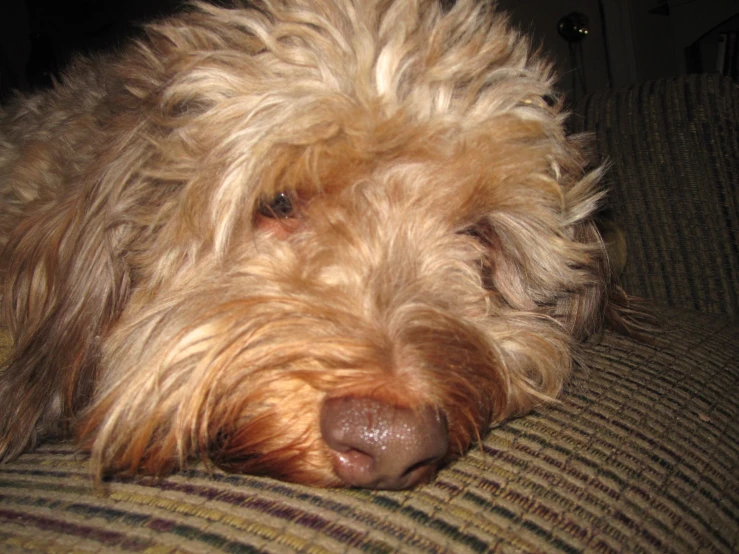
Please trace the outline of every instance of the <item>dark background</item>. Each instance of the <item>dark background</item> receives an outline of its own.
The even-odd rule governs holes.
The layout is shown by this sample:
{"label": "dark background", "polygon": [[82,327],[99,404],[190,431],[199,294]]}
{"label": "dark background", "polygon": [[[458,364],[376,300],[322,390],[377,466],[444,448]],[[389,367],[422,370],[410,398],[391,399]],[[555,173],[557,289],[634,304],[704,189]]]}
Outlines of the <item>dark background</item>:
{"label": "dark background", "polygon": [[[560,88],[574,100],[589,92],[689,72],[724,72],[736,77],[738,40],[734,44],[731,57],[722,68],[717,67],[719,41],[736,35],[739,24],[739,2],[735,0],[499,0],[498,5],[510,13],[513,21],[555,58],[560,76]],[[138,24],[178,9],[183,0],[5,0],[0,7],[0,101],[17,88],[28,90],[49,85],[51,76],[65,65],[75,51],[92,51],[113,47],[136,31]],[[558,24],[562,18],[574,13],[587,20],[588,37],[577,43],[569,43],[558,33]]]}

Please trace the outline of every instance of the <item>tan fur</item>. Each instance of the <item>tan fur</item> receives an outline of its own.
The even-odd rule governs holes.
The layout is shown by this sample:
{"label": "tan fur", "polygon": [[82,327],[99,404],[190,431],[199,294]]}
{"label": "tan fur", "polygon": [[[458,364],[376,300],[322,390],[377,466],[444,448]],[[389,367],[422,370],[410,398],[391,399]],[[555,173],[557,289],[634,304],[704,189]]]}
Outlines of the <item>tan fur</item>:
{"label": "tan fur", "polygon": [[[340,485],[318,427],[319,409],[325,398],[356,394],[411,408],[432,406],[447,418],[450,460],[460,455],[492,425],[556,397],[570,371],[576,342],[598,330],[617,290],[610,282],[602,242],[590,219],[599,204],[598,173],[587,174],[578,144],[564,135],[562,106],[543,101],[553,96],[550,69],[487,3],[460,0],[446,13],[431,0],[261,0],[252,6],[226,10],[201,4],[149,28],[144,39],[107,58],[77,61],[54,90],[19,100],[0,115],[0,171],[3,315],[16,347],[0,378],[0,458],[13,458],[46,436],[73,433],[90,453],[95,475],[110,471],[167,473],[195,456],[229,469],[324,486]],[[288,193],[297,211],[280,220],[262,209],[278,193]]]}

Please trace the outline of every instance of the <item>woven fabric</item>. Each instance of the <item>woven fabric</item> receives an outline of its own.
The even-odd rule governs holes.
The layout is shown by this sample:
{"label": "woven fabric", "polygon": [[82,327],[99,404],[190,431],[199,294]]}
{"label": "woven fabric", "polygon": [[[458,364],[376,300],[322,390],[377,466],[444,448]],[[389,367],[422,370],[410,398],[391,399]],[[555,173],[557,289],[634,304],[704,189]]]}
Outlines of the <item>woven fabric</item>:
{"label": "woven fabric", "polygon": [[665,315],[666,326],[652,345],[608,333],[600,343],[587,346],[583,356],[586,367],[579,367],[561,402],[494,429],[481,446],[442,471],[434,483],[409,491],[323,490],[282,483],[270,479],[205,471],[200,465],[157,482],[145,479],[115,479],[99,495],[92,491],[85,462],[68,443],[51,444],[0,467],[0,552],[125,552],[150,553],[199,552],[340,553],[580,553],[733,553],[739,549],[739,327],[729,318],[671,311]]}
{"label": "woven fabric", "polygon": [[610,206],[627,239],[627,265],[622,278],[625,288],[633,294],[651,298],[668,305],[739,316],[739,90],[732,80],[716,75],[692,75],[646,83],[611,92],[598,92],[584,99],[576,108],[572,121],[574,130],[595,132],[597,157],[610,160],[611,166],[608,175]]}

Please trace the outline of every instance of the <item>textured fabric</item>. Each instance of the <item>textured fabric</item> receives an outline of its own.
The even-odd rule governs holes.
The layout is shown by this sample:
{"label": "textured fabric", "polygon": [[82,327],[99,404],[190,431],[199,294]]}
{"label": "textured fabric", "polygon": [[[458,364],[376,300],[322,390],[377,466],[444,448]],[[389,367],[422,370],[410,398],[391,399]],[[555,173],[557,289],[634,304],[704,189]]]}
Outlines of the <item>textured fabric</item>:
{"label": "textured fabric", "polygon": [[595,132],[597,154],[612,163],[608,176],[610,204],[617,222],[626,233],[628,259],[622,280],[627,291],[673,306],[739,316],[739,90],[733,81],[716,75],[691,75],[678,78],[649,82],[613,92],[600,92],[587,97],[577,106],[572,121],[575,130]]}
{"label": "textured fabric", "polygon": [[480,447],[442,471],[433,483],[411,491],[319,490],[256,477],[210,473],[199,466],[162,480],[120,479],[107,483],[104,494],[92,492],[84,461],[67,443],[49,445],[0,467],[0,552],[171,552],[370,553],[603,553],[730,553],[739,551],[739,327],[728,318],[669,311],[664,329],[653,344],[636,343],[622,336],[607,334],[601,343],[587,346],[583,357],[588,369],[580,368],[560,403],[494,429]]}

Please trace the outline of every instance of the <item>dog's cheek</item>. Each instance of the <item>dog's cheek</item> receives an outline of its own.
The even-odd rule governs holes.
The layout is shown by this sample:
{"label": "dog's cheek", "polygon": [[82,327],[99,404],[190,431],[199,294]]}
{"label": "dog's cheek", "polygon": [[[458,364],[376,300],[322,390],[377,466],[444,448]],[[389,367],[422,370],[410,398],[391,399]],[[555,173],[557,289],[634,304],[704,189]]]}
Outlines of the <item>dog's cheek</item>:
{"label": "dog's cheek", "polygon": [[[325,486],[338,484],[320,436],[318,420],[322,393],[307,384],[303,377],[290,374],[295,364],[305,367],[308,362],[298,360],[294,340],[302,344],[302,335],[286,323],[293,319],[291,303],[264,303],[261,299],[223,299],[225,290],[202,289],[173,306],[165,299],[149,299],[148,313],[132,310],[107,340],[104,366],[117,369],[104,375],[94,404],[84,415],[77,431],[82,444],[92,453],[92,463],[99,477],[110,471],[141,472],[159,475],[185,465],[190,458],[199,458],[231,471],[266,474],[278,478]],[[213,298],[223,298],[222,304],[214,303]]]}
{"label": "dog's cheek", "polygon": [[571,355],[572,339],[555,320],[540,313],[513,309],[494,299],[485,317],[467,318],[440,310],[408,312],[409,317],[399,325],[399,334],[395,338],[403,367],[419,382],[426,398],[446,414],[449,425],[449,459],[461,455],[469,446],[483,437],[490,425],[499,423],[511,417],[523,415],[535,407],[557,397],[571,369]]}
{"label": "dog's cheek", "polygon": [[[318,410],[321,403],[316,392],[297,380],[286,379],[260,384],[258,376],[247,380],[250,385],[233,386],[232,379],[225,378],[223,386],[215,382],[210,390],[198,390],[198,383],[186,388],[193,395],[208,395],[197,412],[190,411],[184,398],[171,403],[174,409],[159,409],[155,407],[145,414],[131,414],[124,420],[114,420],[114,415],[127,398],[108,395],[87,413],[78,430],[83,448],[92,452],[93,464],[99,477],[110,471],[128,473],[142,472],[153,475],[163,475],[185,466],[192,459],[200,459],[230,472],[266,475],[280,479],[319,486],[334,486],[339,485],[318,429]],[[110,434],[108,426],[115,422],[115,431]]]}

